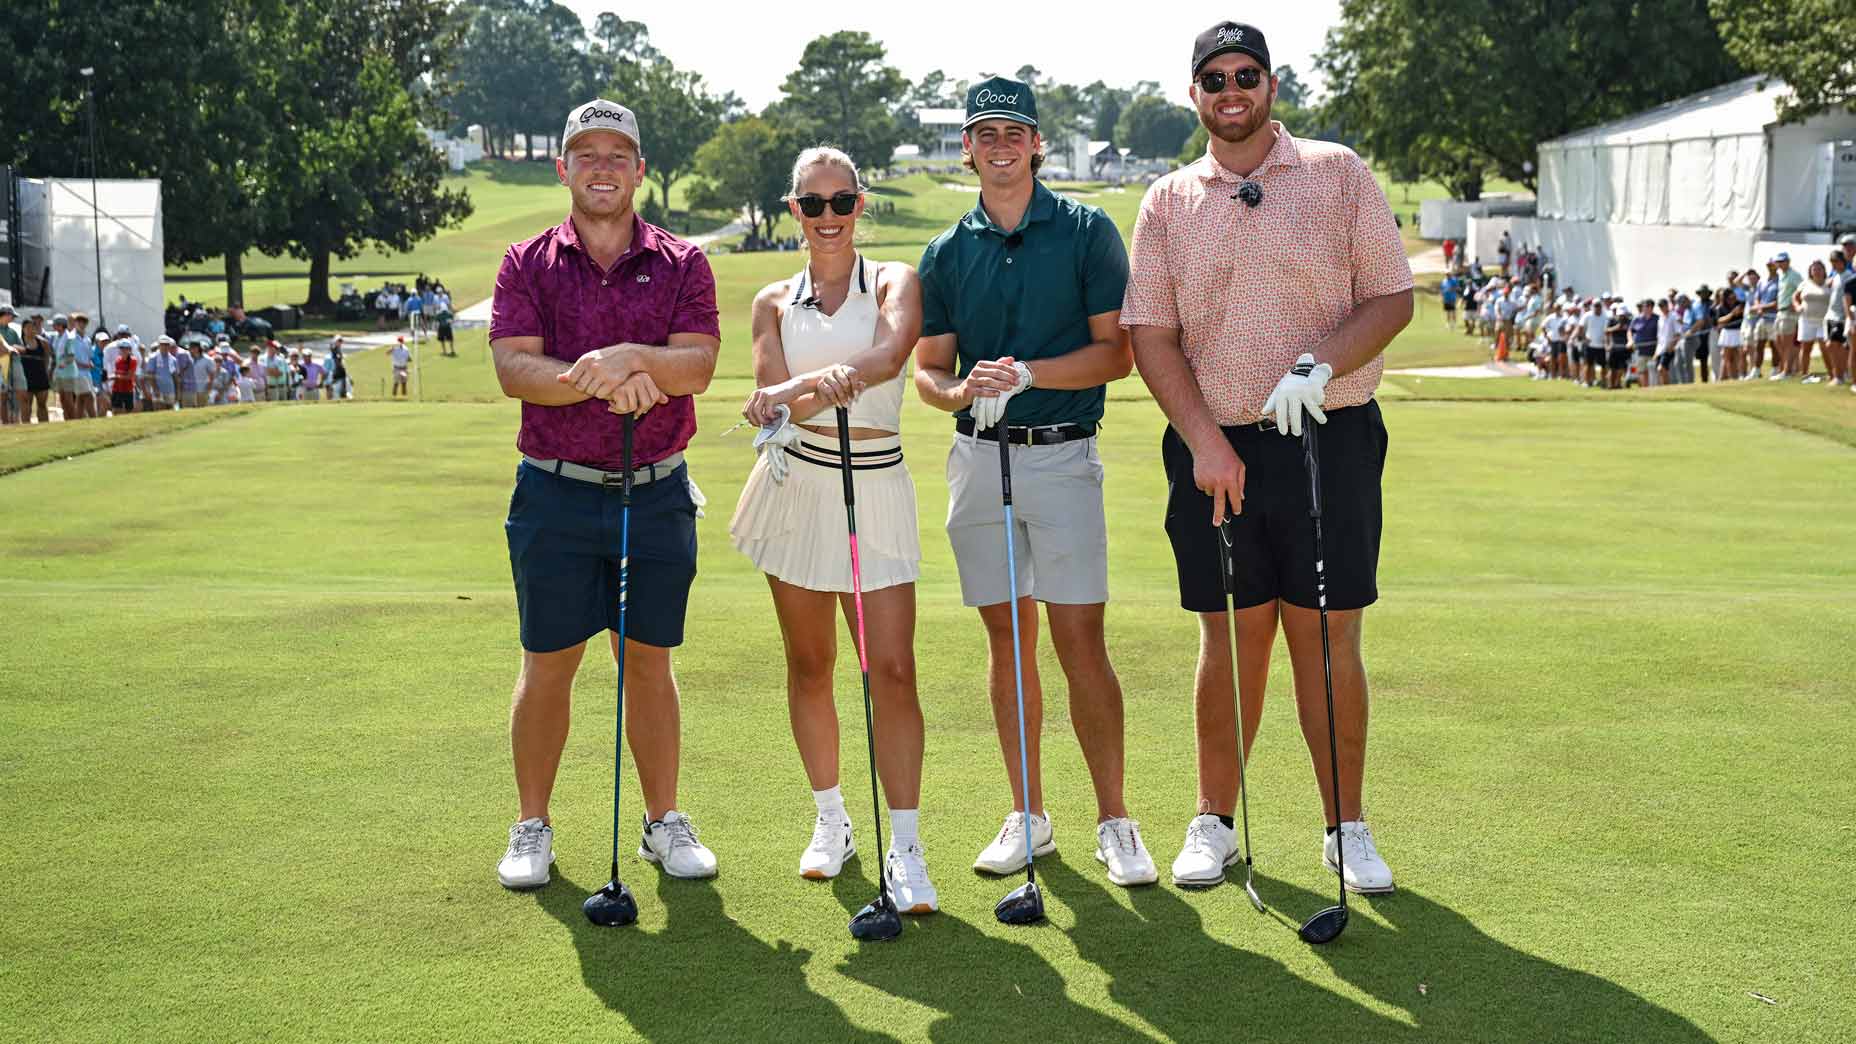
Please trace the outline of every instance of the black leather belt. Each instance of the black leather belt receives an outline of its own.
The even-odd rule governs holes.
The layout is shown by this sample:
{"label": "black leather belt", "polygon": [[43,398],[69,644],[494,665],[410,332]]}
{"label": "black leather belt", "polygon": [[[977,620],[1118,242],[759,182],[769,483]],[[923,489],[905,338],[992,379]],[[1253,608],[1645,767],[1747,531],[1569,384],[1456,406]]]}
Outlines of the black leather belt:
{"label": "black leather belt", "polygon": [[[1006,426],[1006,441],[1011,444],[1031,446],[1042,445],[1053,445],[1091,437],[1097,433],[1094,425],[1065,424],[1038,427]],[[956,429],[958,433],[987,441],[999,441],[998,426],[976,431],[973,420],[969,418],[956,418]]]}

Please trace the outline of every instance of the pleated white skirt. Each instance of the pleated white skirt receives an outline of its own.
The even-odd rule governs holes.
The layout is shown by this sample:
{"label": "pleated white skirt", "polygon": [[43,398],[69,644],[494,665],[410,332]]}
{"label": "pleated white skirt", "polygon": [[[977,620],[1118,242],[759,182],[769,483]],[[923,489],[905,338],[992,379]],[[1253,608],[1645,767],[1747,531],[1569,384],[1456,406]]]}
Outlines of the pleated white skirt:
{"label": "pleated white skirt", "polygon": [[[731,541],[763,571],[787,583],[810,590],[849,593],[852,589],[847,523],[838,445],[809,432],[802,435],[797,454],[788,454],[788,473],[784,483],[775,483],[765,453],[758,458],[744,486],[730,525]],[[853,469],[862,589],[870,591],[918,580],[921,556],[914,485],[904,462],[890,466]],[[894,436],[850,442],[855,460],[885,460],[900,450],[900,438]]]}

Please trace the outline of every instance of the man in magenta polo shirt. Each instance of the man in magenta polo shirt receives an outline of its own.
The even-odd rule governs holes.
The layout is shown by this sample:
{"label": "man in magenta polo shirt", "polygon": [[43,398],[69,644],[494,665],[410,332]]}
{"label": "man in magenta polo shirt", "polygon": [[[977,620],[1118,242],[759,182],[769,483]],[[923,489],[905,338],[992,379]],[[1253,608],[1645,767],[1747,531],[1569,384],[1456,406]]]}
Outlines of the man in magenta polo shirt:
{"label": "man in magenta polo shirt", "polygon": [[595,99],[568,115],[556,175],[571,192],[571,214],[562,224],[508,248],[496,279],[490,336],[497,374],[505,395],[522,400],[517,474],[506,529],[517,597],[523,660],[514,694],[511,739],[520,811],[497,875],[508,888],[546,885],[553,856],[548,804],[568,729],[571,685],[589,637],[618,626],[622,415],[636,416],[629,556],[626,669],[627,731],[647,810],[639,854],[676,877],[713,877],[717,862],[676,807],[680,716],[669,651],[681,643],[688,592],[696,570],[695,517],[701,501],[681,456],[696,427],[692,396],[706,389],[717,363],[719,328],[713,276],[701,249],[639,219],[632,200],[646,169],[635,114],[617,103]]}

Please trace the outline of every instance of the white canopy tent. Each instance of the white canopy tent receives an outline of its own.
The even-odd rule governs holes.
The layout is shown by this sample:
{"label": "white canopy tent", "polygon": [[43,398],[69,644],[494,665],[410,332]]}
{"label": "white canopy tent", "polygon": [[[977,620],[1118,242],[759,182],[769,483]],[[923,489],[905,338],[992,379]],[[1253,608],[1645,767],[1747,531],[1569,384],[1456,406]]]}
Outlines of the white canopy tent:
{"label": "white canopy tent", "polygon": [[[126,323],[145,337],[157,336],[163,328],[163,238],[160,181],[156,180],[97,180],[97,205],[93,208],[90,179],[19,179],[20,226],[16,231],[21,243],[21,285],[27,302],[55,312],[84,311],[97,323]],[[102,301],[98,301],[98,261],[101,265]]]}

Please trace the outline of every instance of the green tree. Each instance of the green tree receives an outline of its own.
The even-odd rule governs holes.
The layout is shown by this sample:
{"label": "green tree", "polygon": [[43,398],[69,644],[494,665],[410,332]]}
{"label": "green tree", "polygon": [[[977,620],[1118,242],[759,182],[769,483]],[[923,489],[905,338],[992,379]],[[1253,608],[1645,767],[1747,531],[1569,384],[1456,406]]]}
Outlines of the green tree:
{"label": "green tree", "polygon": [[1537,142],[1658,104],[1736,77],[1740,70],[1708,15],[1706,0],[1591,0],[1571,5],[1558,0],[1516,0],[1495,6],[1479,0],[1343,0],[1340,23],[1331,29],[1317,62],[1330,92],[1324,115],[1378,162],[1416,175],[1441,179],[1460,198],[1472,198],[1490,172],[1534,187]]}
{"label": "green tree", "polygon": [[780,113],[797,118],[804,131],[817,140],[834,142],[865,170],[889,167],[896,147],[907,140],[907,131],[894,116],[910,87],[899,71],[884,63],[885,49],[865,31],[841,31],[809,41],[797,68],[785,78]]}
{"label": "green tree", "polygon": [[1141,157],[1174,156],[1190,137],[1198,119],[1193,110],[1169,102],[1154,94],[1143,94],[1133,99],[1120,115],[1113,139],[1118,146],[1129,148],[1133,155]]}
{"label": "green tree", "polygon": [[697,152],[694,168],[702,180],[690,195],[692,208],[724,210],[744,215],[765,238],[770,238],[784,208],[783,198],[789,189],[790,166],[801,146],[793,131],[776,129],[776,125],[763,117],[754,116],[723,124]]}
{"label": "green tree", "polygon": [[1856,37],[1856,10],[1825,0],[1794,0],[1780,5],[1737,0],[1712,0],[1708,7],[1719,26],[1727,52],[1747,70],[1779,80],[1791,90],[1781,113],[1788,122],[1856,103],[1856,71],[1838,46],[1826,46],[1826,41],[1845,41]]}
{"label": "green tree", "polygon": [[656,180],[667,207],[673,183],[692,171],[699,148],[713,136],[722,122],[725,102],[709,93],[700,75],[677,70],[667,59],[659,58],[643,66],[627,102],[649,121],[640,129],[646,140],[643,149],[647,162],[647,177]]}
{"label": "green tree", "polygon": [[369,244],[401,252],[470,214],[468,195],[443,185],[445,164],[420,131],[421,117],[432,116],[409,86],[438,70],[438,59],[449,46],[445,0],[295,0],[273,45],[275,88],[292,133],[280,135],[273,149],[278,190],[272,203],[279,218],[259,247],[267,253],[286,253],[310,263],[308,309],[322,312],[331,307],[328,286],[332,258],[351,258]]}

